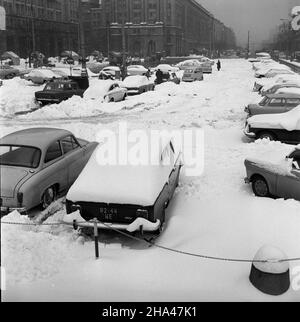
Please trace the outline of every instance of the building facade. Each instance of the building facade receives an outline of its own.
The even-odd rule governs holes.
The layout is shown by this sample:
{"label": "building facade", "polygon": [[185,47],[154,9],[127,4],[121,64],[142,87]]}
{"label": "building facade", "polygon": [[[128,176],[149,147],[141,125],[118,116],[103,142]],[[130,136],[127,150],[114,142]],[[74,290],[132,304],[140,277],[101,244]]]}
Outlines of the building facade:
{"label": "building facade", "polygon": [[79,46],[78,37],[78,0],[0,0],[0,6],[4,7],[6,14],[5,46],[1,49],[12,51],[22,57],[28,57],[32,52],[37,51],[41,52],[48,56],[56,56],[65,50],[72,50],[77,51]]}
{"label": "building facade", "polygon": [[100,50],[105,53],[111,51],[122,51],[124,47],[129,54],[135,56],[151,56],[157,53],[161,53],[167,55],[186,55],[190,53],[194,53],[232,48],[235,46],[235,37],[233,31],[220,22],[196,0],[102,0],[97,10],[98,19],[92,17],[92,10],[90,10],[90,14],[86,20],[90,22],[89,28],[86,28],[86,34],[93,34],[93,40],[92,44],[101,46],[97,48],[88,48],[88,52],[94,49]]}

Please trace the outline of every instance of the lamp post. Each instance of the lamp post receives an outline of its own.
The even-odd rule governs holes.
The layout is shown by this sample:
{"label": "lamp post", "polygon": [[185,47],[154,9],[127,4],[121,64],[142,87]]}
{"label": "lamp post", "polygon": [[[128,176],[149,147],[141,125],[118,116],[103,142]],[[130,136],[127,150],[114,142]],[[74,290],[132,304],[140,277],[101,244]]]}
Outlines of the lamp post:
{"label": "lamp post", "polygon": [[85,42],[84,24],[83,13],[83,11],[84,9],[82,3],[87,1],[85,1],[79,0],[79,22],[80,48],[82,59],[82,73],[81,71],[82,76],[86,76],[87,75],[86,64]]}

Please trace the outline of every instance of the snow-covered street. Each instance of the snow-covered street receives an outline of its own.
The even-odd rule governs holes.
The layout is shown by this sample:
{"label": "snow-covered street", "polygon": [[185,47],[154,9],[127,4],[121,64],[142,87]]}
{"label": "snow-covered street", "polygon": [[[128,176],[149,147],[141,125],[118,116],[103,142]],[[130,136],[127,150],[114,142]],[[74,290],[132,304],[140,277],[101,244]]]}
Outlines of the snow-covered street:
{"label": "snow-covered street", "polygon": [[[86,140],[95,141],[99,130],[105,128],[117,131],[120,121],[127,121],[130,129],[192,129],[203,128],[205,133],[205,172],[200,178],[182,176],[174,198],[167,211],[165,232],[156,240],[157,244],[181,251],[211,256],[251,260],[262,245],[272,245],[280,248],[291,258],[300,257],[300,202],[293,200],[260,199],[254,196],[251,187],[244,183],[245,173],[244,160],[248,157],[272,156],[283,159],[296,147],[278,142],[262,141],[252,142],[243,135],[246,114],[243,110],[248,103],[260,101],[261,97],[253,92],[254,74],[250,63],[241,59],[230,59],[222,61],[223,69],[218,73],[215,67],[212,75],[206,75],[203,82],[158,85],[154,91],[130,97],[119,103],[99,103],[76,96],[60,104],[46,106],[31,113],[20,115],[14,113],[30,111],[34,108],[34,93],[41,87],[29,86],[25,80],[8,79],[0,89],[0,136],[31,127],[52,127],[65,129]],[[251,263],[236,263],[209,260],[177,254],[129,240],[115,233],[100,233],[100,260],[94,260],[94,245],[92,240],[79,238],[71,228],[63,226],[44,226],[38,227],[1,224],[1,265],[5,268],[7,288],[2,294],[3,301],[181,301],[300,301],[300,292],[291,288],[284,296],[274,297],[265,295],[254,288],[249,281]],[[66,213],[60,201],[56,204],[58,212],[46,219],[45,223],[57,223]],[[13,222],[29,222],[28,218],[14,213],[1,219]],[[291,276],[300,263],[291,262]]]}

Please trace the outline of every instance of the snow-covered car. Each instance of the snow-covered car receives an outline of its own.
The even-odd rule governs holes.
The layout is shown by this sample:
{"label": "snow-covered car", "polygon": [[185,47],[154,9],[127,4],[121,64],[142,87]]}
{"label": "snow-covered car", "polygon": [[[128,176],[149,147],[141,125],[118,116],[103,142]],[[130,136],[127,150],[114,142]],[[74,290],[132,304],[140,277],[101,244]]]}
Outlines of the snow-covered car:
{"label": "snow-covered car", "polygon": [[0,200],[1,212],[7,213],[13,210],[17,210],[23,213],[41,204],[45,208],[49,206],[59,194],[65,193],[74,182],[86,164],[98,144],[75,138],[71,132],[59,129],[45,128],[31,128],[10,134],[0,139],[0,159],[1,179]]}
{"label": "snow-covered car", "polygon": [[176,66],[181,70],[184,70],[193,68],[197,67],[201,67],[202,65],[198,59],[189,59],[191,60],[186,60],[177,64]]}
{"label": "snow-covered car", "polygon": [[104,101],[109,102],[118,102],[126,99],[127,95],[127,89],[123,87],[121,87],[119,82],[111,80],[98,80],[92,84],[91,85],[86,91],[84,94],[84,98],[87,99]]}
{"label": "snow-covered car", "polygon": [[268,68],[260,70],[259,70],[255,73],[255,77],[258,78],[272,78],[278,75],[282,75],[286,74],[290,75],[294,75],[295,73],[288,68],[287,66],[283,65],[282,67]]}
{"label": "snow-covered car", "polygon": [[300,81],[299,83],[295,82],[293,82],[289,83],[275,84],[275,85],[263,88],[260,93],[261,93],[262,96],[267,96],[265,95],[280,93],[280,90],[284,89],[293,88],[293,89],[296,88],[300,89]]}
{"label": "snow-covered car", "polygon": [[297,146],[295,150],[288,156],[284,159],[278,161],[272,162],[269,160],[246,159],[245,163],[247,174],[245,181],[248,184],[252,184],[252,188],[255,195],[259,197],[269,197],[273,196],[288,199],[294,198],[292,199],[300,200],[300,146]]}
{"label": "snow-covered car", "polygon": [[145,76],[129,76],[124,79],[124,80],[122,84],[122,87],[126,88],[128,92],[128,95],[131,95],[144,93],[149,91],[153,91],[155,88],[155,84],[149,79]]}
{"label": "snow-covered car", "polygon": [[[168,72],[169,73],[163,73],[163,77],[162,79],[163,83],[166,82],[172,82],[178,85],[179,83],[180,85],[181,81],[179,77],[178,77],[176,73],[172,73]],[[157,77],[154,82],[156,84],[158,84]]]}
{"label": "snow-covered car", "polygon": [[28,74],[23,76],[24,79],[30,81],[31,81],[35,84],[43,84],[51,80],[56,79],[62,78],[63,77],[59,75],[48,69],[34,69]]}
{"label": "snow-covered car", "polygon": [[299,82],[300,80],[300,79],[299,75],[295,74],[280,74],[272,78],[263,78],[255,80],[254,89],[252,90],[260,92],[264,89],[264,90],[269,88],[277,84],[281,84],[293,82]]}
{"label": "snow-covered car", "polygon": [[270,114],[283,113],[287,112],[300,105],[300,91],[298,94],[288,93],[283,93],[266,95],[259,104],[249,104],[245,109],[245,111],[248,115],[248,117],[261,114]]}
{"label": "snow-covered car", "polygon": [[168,64],[161,64],[156,67],[155,67],[154,71],[156,72],[156,71],[160,70],[164,73],[171,72],[171,73],[173,72],[175,73],[181,70],[176,66],[172,66]]}
{"label": "snow-covered car", "polygon": [[299,87],[295,87],[291,86],[292,87],[285,87],[281,88],[276,91],[276,94],[281,95],[279,94],[284,95],[296,95],[300,96],[300,89]]}
{"label": "snow-covered car", "polygon": [[[98,219],[98,229],[105,229],[113,228],[133,232],[141,230],[153,232],[159,231],[165,221],[165,211],[171,200],[178,184],[181,167],[181,158],[180,153],[175,152],[173,144],[170,140],[169,143],[163,145],[161,153],[151,152],[156,159],[155,165],[143,165],[139,166],[129,165],[100,165],[98,157],[101,146],[94,152],[90,160],[79,177],[68,192],[66,204],[67,214],[65,221],[72,224],[73,220],[77,220],[79,227],[94,227],[94,219]],[[76,211],[80,211],[80,218],[71,216],[76,215]]]}
{"label": "snow-covered car", "polygon": [[8,65],[1,65],[0,68],[0,79],[10,79],[20,75],[20,73],[19,69],[13,67]]}
{"label": "snow-covered car", "polygon": [[256,115],[248,119],[245,125],[244,134],[248,137],[254,139],[266,139],[284,142],[300,144],[300,106],[297,107],[288,112],[284,113],[274,114],[268,114]]}
{"label": "snow-covered car", "polygon": [[121,71],[120,67],[116,66],[108,66],[104,68],[103,68],[100,73],[99,75],[99,79],[104,80],[111,78],[111,79],[115,79],[117,75],[117,74],[121,75]]}
{"label": "snow-covered car", "polygon": [[204,80],[203,72],[202,67],[193,67],[195,68],[186,69],[184,72],[182,80],[183,82],[187,82],[202,81]]}
{"label": "snow-covered car", "polygon": [[137,75],[142,76],[147,75],[145,74],[149,71],[144,66],[140,65],[129,65],[127,68],[127,72],[128,76],[135,76]]}

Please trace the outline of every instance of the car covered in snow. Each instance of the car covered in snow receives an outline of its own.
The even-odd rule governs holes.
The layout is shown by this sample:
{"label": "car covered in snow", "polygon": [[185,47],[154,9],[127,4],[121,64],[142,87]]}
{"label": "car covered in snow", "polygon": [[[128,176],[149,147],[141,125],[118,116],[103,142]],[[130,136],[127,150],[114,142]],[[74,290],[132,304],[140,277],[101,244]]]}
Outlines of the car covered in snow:
{"label": "car covered in snow", "polygon": [[20,72],[19,69],[13,67],[8,65],[1,65],[0,68],[0,79],[9,79],[13,78],[17,76],[20,76]]}
{"label": "car covered in snow", "polygon": [[46,209],[55,199],[60,194],[66,193],[82,171],[96,147],[99,143],[90,143],[82,139],[78,139],[70,132],[65,130],[49,128],[31,128],[10,134],[0,139],[0,169],[1,173],[0,190],[0,199],[1,213],[6,213],[16,210],[23,213],[41,204]]}
{"label": "car covered in snow", "polygon": [[141,65],[129,65],[127,68],[127,72],[128,76],[137,76],[135,75],[143,76],[147,74],[148,70],[148,69]]}
{"label": "car covered in snow", "polygon": [[155,85],[153,81],[147,77],[145,76],[140,76],[136,75],[138,76],[129,76],[125,78],[122,84],[122,87],[126,88],[128,92],[128,95],[132,95],[144,93],[149,91],[153,91],[155,89]]}
{"label": "car covered in snow", "polygon": [[245,112],[247,113],[249,117],[260,114],[272,114],[283,113],[287,112],[300,105],[300,91],[299,94],[295,94],[291,93],[292,94],[284,93],[266,95],[258,104],[250,104],[245,108]]}
{"label": "car covered in snow", "polygon": [[193,68],[197,67],[201,67],[201,65],[202,65],[198,59],[189,59],[191,60],[186,60],[177,64],[176,66],[179,68],[181,69],[179,70],[184,70]]}
{"label": "car covered in snow", "polygon": [[202,67],[193,67],[195,68],[186,69],[184,72],[182,80],[183,82],[187,82],[202,81],[204,80],[203,72]]}
{"label": "car covered in snow", "polygon": [[[68,192],[67,196],[66,207],[68,216],[65,221],[72,224],[73,220],[77,220],[79,227],[94,227],[94,219],[98,219],[98,229],[109,229],[111,228],[133,232],[141,230],[145,232],[156,232],[160,230],[165,221],[165,211],[169,204],[172,198],[179,181],[180,171],[182,166],[180,153],[176,152],[171,141],[167,143],[163,144],[160,152],[152,152],[151,159],[155,158],[157,162],[147,165],[109,165],[101,165],[99,161],[101,145],[96,150],[81,174]],[[75,217],[79,210],[81,218]]]}
{"label": "car covered in snow", "polygon": [[277,141],[300,144],[300,105],[290,111],[285,113],[273,114],[267,114],[257,115],[250,117],[247,121],[245,125],[244,134],[248,137],[254,139],[267,139]]}
{"label": "car covered in snow", "polygon": [[272,86],[266,87],[262,89],[260,93],[261,93],[262,96],[265,96],[269,94],[273,94],[280,93],[282,89],[292,88],[296,88],[300,89],[300,80],[299,82],[295,82],[285,83],[275,84]]}
{"label": "car covered in snow", "polygon": [[281,67],[276,67],[263,69],[259,70],[255,73],[255,77],[258,78],[272,78],[278,75],[282,75],[286,74],[288,75],[292,75],[296,74],[287,67],[285,65]]}
{"label": "car covered in snow", "polygon": [[84,94],[84,98],[92,100],[95,100],[104,101],[108,103],[113,102],[119,102],[126,99],[127,95],[127,89],[119,85],[122,83],[117,81],[111,80],[96,80],[98,81],[92,83],[91,85]]}
{"label": "car covered in snow", "polygon": [[116,79],[118,75],[121,75],[121,71],[120,67],[116,66],[108,66],[104,68],[103,68],[99,74],[99,79],[103,80],[112,79]]}
{"label": "car covered in snow", "polygon": [[75,76],[71,76],[67,79],[61,79],[53,80],[47,83],[43,90],[35,93],[35,98],[38,103],[42,105],[48,104],[52,104],[56,103],[57,104],[70,98],[74,96],[78,96],[83,97],[84,93],[89,86],[89,81],[88,77]]}
{"label": "car covered in snow", "polygon": [[23,76],[24,79],[32,82],[35,84],[43,84],[51,80],[63,78],[59,75],[48,69],[34,69],[27,74]]}
{"label": "car covered in snow", "polygon": [[247,159],[245,162],[247,172],[247,176],[245,182],[252,185],[252,188],[255,195],[261,197],[269,197],[273,196],[288,199],[292,198],[300,201],[300,145],[285,159],[274,162],[267,160]]}
{"label": "car covered in snow", "polygon": [[176,73],[176,72],[180,71],[180,68],[176,66],[172,66],[168,64],[162,64],[158,65],[158,66],[154,68],[154,72],[155,72],[159,70],[160,70],[164,73],[168,73],[168,72],[172,73],[172,72]]}
{"label": "car covered in snow", "polygon": [[[163,84],[165,82],[172,82],[176,84],[180,84],[181,82],[180,78],[178,77],[176,73],[166,72],[168,73],[163,73],[162,80]],[[156,83],[154,84],[158,84],[157,77],[154,82]]]}

